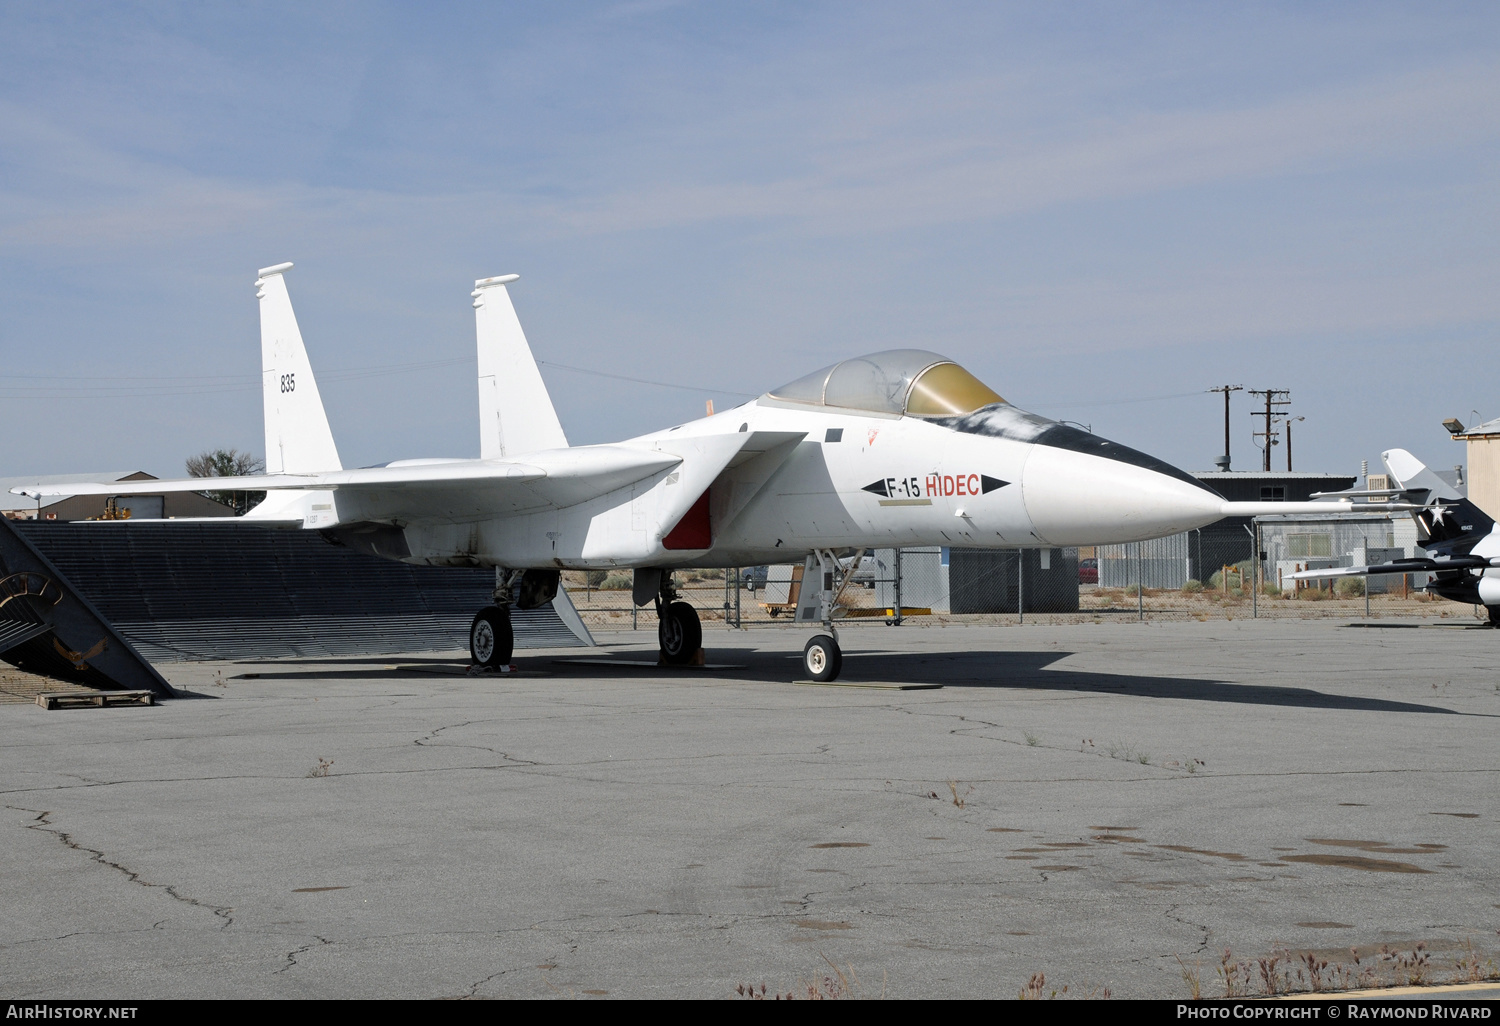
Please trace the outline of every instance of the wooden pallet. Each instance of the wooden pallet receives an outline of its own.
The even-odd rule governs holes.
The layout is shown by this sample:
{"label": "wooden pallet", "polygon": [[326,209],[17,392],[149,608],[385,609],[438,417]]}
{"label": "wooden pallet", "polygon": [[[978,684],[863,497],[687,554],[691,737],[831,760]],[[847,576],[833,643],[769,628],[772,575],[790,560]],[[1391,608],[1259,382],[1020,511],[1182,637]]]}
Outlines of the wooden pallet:
{"label": "wooden pallet", "polygon": [[119,690],[115,691],[81,691],[59,692],[39,694],[36,698],[36,704],[46,709],[80,707],[104,707],[109,705],[132,704],[154,705],[154,693],[148,690]]}

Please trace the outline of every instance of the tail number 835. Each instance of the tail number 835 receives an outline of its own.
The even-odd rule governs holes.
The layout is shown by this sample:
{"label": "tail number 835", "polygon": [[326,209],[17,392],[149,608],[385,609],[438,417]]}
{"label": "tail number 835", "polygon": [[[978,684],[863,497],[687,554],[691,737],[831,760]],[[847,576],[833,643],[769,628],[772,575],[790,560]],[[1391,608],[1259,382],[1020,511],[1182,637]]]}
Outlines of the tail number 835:
{"label": "tail number 835", "polygon": [[281,393],[289,393],[295,391],[295,373],[289,373],[280,376],[280,389]]}

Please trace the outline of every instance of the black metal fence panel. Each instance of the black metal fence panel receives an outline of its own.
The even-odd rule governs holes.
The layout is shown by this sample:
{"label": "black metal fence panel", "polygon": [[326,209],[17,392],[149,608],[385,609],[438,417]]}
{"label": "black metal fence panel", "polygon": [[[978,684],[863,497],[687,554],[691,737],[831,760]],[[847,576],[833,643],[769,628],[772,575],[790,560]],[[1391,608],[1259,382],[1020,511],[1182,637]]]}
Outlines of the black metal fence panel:
{"label": "black metal fence panel", "polygon": [[[317,532],[268,529],[251,524],[56,523],[29,521],[14,524],[147,658],[157,661],[256,657],[373,654],[465,649],[473,613],[492,601],[494,570],[421,567],[372,557],[326,541]],[[550,605],[534,610],[512,611],[517,648],[584,645]]]}

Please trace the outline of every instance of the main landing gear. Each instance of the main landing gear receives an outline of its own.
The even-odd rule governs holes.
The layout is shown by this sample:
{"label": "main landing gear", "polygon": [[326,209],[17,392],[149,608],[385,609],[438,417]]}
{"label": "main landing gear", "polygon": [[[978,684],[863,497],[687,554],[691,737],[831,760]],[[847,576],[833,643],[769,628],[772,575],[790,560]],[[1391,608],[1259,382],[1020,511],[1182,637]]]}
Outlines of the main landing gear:
{"label": "main landing gear", "polygon": [[702,648],[702,628],[697,612],[691,605],[678,599],[670,573],[662,573],[660,589],[655,600],[659,623],[658,634],[661,663],[669,665],[689,665],[697,658]]}
{"label": "main landing gear", "polygon": [[470,652],[474,665],[496,670],[510,664],[514,648],[514,636],[510,616],[509,603],[505,605],[485,607],[477,613],[471,625],[470,636]]}
{"label": "main landing gear", "polygon": [[523,610],[538,608],[549,603],[555,598],[560,580],[560,572],[556,570],[509,570],[496,567],[496,582],[492,605],[482,608],[475,616],[470,628],[470,653],[474,665],[492,670],[502,670],[510,666],[514,651],[514,635],[511,619],[512,606]]}

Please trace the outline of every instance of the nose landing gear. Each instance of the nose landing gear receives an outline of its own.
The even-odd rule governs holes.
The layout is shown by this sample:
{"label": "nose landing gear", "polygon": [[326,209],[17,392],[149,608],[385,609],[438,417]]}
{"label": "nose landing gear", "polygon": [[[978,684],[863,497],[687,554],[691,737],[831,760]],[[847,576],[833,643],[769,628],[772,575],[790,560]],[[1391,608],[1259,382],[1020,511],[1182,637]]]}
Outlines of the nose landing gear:
{"label": "nose landing gear", "polygon": [[[806,644],[803,653],[803,668],[812,681],[827,682],[837,679],[842,669],[842,653],[836,630],[833,626],[834,603],[847,587],[850,579],[860,563],[862,554],[857,554],[850,566],[845,570],[833,551],[819,550],[813,554],[819,565],[822,588],[819,604],[821,608],[823,625],[827,633],[814,635]],[[804,587],[808,586],[808,575],[804,574]]]}

